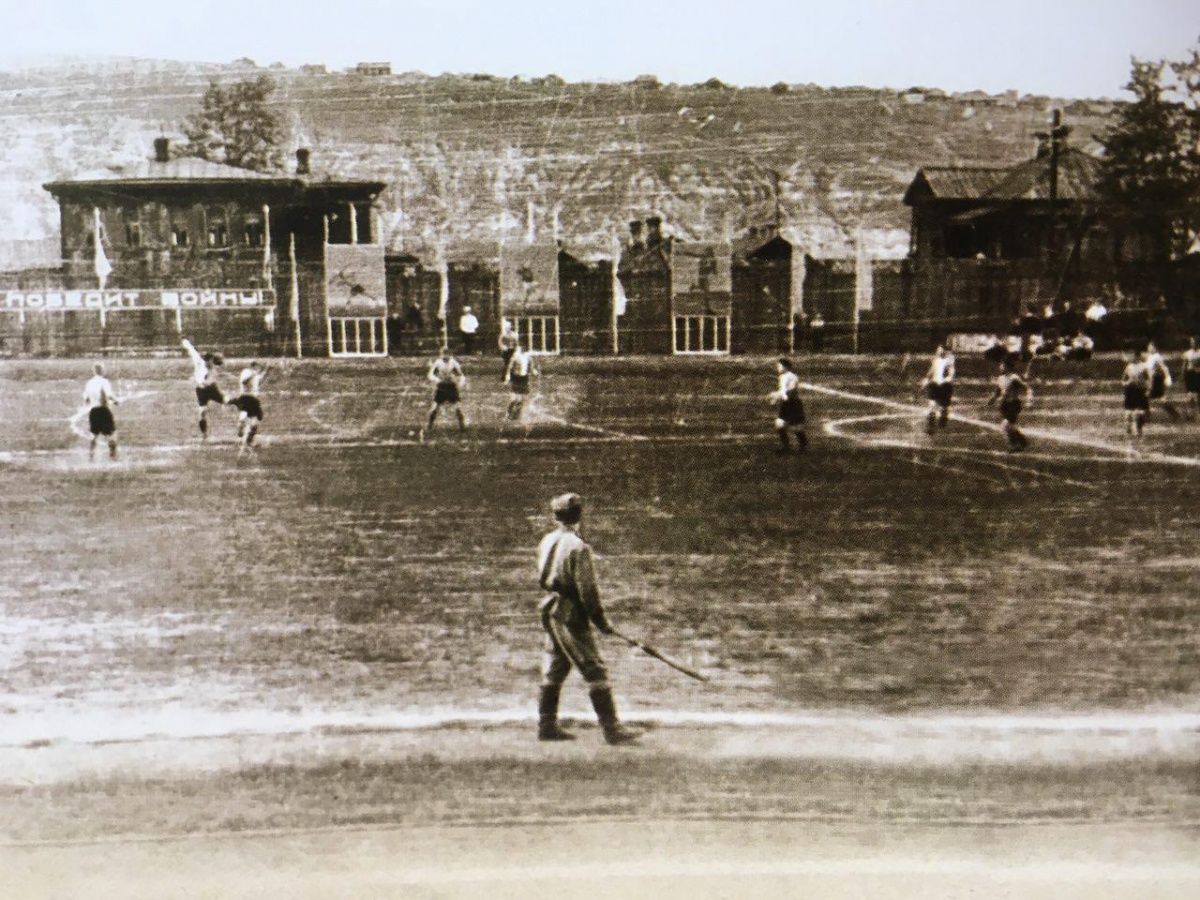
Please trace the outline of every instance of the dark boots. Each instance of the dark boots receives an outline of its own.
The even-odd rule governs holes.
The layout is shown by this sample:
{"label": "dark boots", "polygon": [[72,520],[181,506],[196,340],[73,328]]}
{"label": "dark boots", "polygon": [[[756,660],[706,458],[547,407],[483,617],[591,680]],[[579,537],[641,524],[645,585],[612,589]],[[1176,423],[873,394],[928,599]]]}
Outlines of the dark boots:
{"label": "dark boots", "polygon": [[622,726],[618,720],[611,688],[603,688],[593,688],[590,692],[590,698],[600,724],[603,730],[606,742],[611,745],[629,744],[637,741],[639,737],[638,733],[629,730]]}
{"label": "dark boots", "polygon": [[539,702],[539,719],[538,738],[542,741],[567,741],[575,739],[574,735],[560,728],[557,721],[558,707],[561,689],[561,685],[542,686]]}

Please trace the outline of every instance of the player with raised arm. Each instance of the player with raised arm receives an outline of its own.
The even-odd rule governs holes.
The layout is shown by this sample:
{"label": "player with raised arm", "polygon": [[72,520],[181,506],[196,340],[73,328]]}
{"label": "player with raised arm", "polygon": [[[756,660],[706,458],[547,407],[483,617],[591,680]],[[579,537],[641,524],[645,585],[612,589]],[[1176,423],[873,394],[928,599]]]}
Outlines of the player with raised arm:
{"label": "player with raised arm", "polygon": [[1004,432],[1008,440],[1009,448],[1014,451],[1024,450],[1028,445],[1028,439],[1018,427],[1017,422],[1023,407],[1032,401],[1032,391],[1029,385],[1015,370],[1015,363],[1009,359],[1002,361],[1000,373],[996,380],[994,392],[987,402],[989,406],[999,400],[999,410],[1004,423]]}
{"label": "player with raised arm", "polygon": [[531,377],[539,374],[535,364],[533,354],[518,344],[510,359],[505,373],[504,382],[509,384],[512,396],[506,411],[506,417],[510,420],[519,421],[530,390]]}
{"label": "player with raised arm", "polygon": [[95,449],[101,437],[107,438],[110,459],[115,460],[118,454],[118,434],[112,407],[120,403],[109,380],[104,375],[103,365],[97,362],[94,366],[94,374],[85,385],[83,393],[83,401],[88,410],[89,430],[91,437],[89,449],[89,460],[94,459]]}
{"label": "player with raised arm", "polygon": [[193,379],[199,414],[199,427],[203,441],[209,437],[208,407],[211,402],[224,406],[226,399],[218,383],[219,370],[224,364],[224,360],[220,353],[210,352],[202,355],[188,339],[184,338],[181,343],[193,364]]}
{"label": "player with raised arm", "polygon": [[466,383],[466,377],[459,362],[453,357],[448,346],[443,346],[440,355],[430,366],[427,377],[436,387],[427,423],[426,430],[432,429],[439,411],[444,406],[452,406],[458,421],[460,431],[466,430],[466,421],[460,405],[462,391]]}
{"label": "player with raised arm", "polygon": [[1193,336],[1189,340],[1189,348],[1184,352],[1182,360],[1182,378],[1187,398],[1187,404],[1193,418],[1200,415],[1200,349],[1197,338]]}
{"label": "player with raised arm", "polygon": [[255,438],[264,416],[259,394],[262,380],[268,368],[252,360],[241,372],[239,378],[239,395],[228,402],[239,410],[238,437],[240,441],[239,455],[252,449]]}
{"label": "player with raised arm", "polygon": [[929,402],[926,423],[926,433],[933,434],[936,427],[946,428],[949,417],[949,411],[953,396],[955,373],[955,356],[943,343],[938,345],[926,375],[921,383]]}
{"label": "player with raised arm", "polygon": [[778,379],[777,389],[768,396],[775,405],[774,427],[780,443],[779,453],[786,453],[790,448],[788,429],[794,430],[798,448],[803,451],[808,447],[808,440],[805,428],[806,415],[800,392],[800,380],[794,369],[793,363],[787,358],[779,358],[776,363],[776,371]]}
{"label": "player with raised arm", "polygon": [[1127,363],[1122,373],[1123,403],[1127,435],[1141,439],[1149,410],[1149,397],[1151,382],[1151,374],[1144,360],[1140,358],[1135,349],[1127,354]]}

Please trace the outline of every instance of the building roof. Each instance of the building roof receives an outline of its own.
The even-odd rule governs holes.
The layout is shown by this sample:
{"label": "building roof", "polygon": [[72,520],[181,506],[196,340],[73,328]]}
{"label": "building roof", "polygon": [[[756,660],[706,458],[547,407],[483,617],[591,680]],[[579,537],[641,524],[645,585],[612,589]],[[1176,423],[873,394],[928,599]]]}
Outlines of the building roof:
{"label": "building roof", "polygon": [[[1047,154],[1025,162],[1009,170],[1007,175],[986,194],[986,199],[1005,200],[1050,200],[1051,160]],[[1057,179],[1057,198],[1062,200],[1093,201],[1097,197],[1095,186],[1100,176],[1102,164],[1100,160],[1082,151],[1068,147],[1059,152]]]}
{"label": "building roof", "polygon": [[298,184],[298,178],[294,176],[263,173],[191,157],[179,157],[168,161],[144,160],[125,165],[116,165],[45,184],[45,188],[53,193],[59,188],[102,186],[116,183],[150,185],[192,183],[271,183],[281,185]]}
{"label": "building roof", "polygon": [[145,159],[130,164],[116,165],[44,184],[44,188],[53,194],[72,189],[103,188],[119,185],[126,187],[143,187],[217,185],[248,185],[288,189],[305,189],[319,192],[324,189],[343,192],[347,188],[376,195],[388,186],[381,181],[334,178],[326,173],[303,174],[265,173],[192,157],[177,157],[164,162],[153,159]]}
{"label": "building roof", "polygon": [[905,194],[904,202],[910,204],[918,196],[923,194],[931,198],[944,200],[965,199],[978,199],[986,195],[1011,169],[995,167],[936,166],[920,168]]}
{"label": "building roof", "polygon": [[[918,171],[904,196],[904,202],[911,205],[918,199],[992,201],[1049,200],[1052,158],[1046,153],[1011,167],[1002,168],[984,167],[926,167]],[[1088,153],[1066,146],[1058,154],[1057,198],[1061,200],[1090,201],[1097,199],[1095,187],[1100,175],[1101,161]]]}

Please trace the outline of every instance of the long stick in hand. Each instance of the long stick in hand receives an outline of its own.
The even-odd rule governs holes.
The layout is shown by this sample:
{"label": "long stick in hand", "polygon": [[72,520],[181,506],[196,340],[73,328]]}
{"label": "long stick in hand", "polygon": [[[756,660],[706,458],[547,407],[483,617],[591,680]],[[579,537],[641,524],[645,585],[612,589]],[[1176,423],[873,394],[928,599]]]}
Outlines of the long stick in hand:
{"label": "long stick in hand", "polygon": [[658,660],[690,677],[703,682],[709,681],[708,677],[666,656],[654,648],[613,629],[612,634],[629,645]]}

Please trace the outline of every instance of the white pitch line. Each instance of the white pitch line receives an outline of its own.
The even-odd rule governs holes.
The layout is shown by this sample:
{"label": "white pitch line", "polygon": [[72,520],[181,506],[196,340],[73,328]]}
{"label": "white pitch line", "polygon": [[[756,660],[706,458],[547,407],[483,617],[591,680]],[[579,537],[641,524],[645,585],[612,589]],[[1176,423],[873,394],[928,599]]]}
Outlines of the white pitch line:
{"label": "white pitch line", "polygon": [[540,415],[549,422],[571,428],[590,432],[626,441],[648,441],[648,437],[641,435],[634,435],[623,432],[568,421],[543,410]]}
{"label": "white pitch line", "polygon": [[[972,457],[980,464],[1060,482],[1070,485],[1095,490],[1096,485],[1046,472],[1035,468],[1004,463],[986,458],[991,455],[1000,455],[998,451],[932,447],[895,439],[869,439],[842,432],[841,426],[896,419],[909,419],[910,415],[903,413],[889,413],[876,416],[862,416],[832,421],[825,424],[824,428],[827,433],[863,444],[919,451],[964,455]],[[913,460],[913,465],[928,465],[956,473],[976,475],[965,470]],[[1056,461],[1062,458],[1047,456],[1041,458]]]}
{"label": "white pitch line", "polygon": [[[1130,454],[1130,449],[1103,441],[1027,427],[1025,431],[1028,435],[1057,443],[1111,452],[1115,455]],[[924,414],[925,410],[921,407],[906,403],[868,395],[849,392],[808,383],[802,383],[801,388],[813,392],[877,405],[892,409],[907,411],[914,415]],[[1177,456],[1150,451],[1134,450],[1133,455],[1142,461],[1196,467],[1200,467],[1200,458]],[[1002,427],[994,423],[952,412],[950,419],[991,431],[1001,431]]]}

